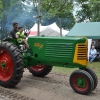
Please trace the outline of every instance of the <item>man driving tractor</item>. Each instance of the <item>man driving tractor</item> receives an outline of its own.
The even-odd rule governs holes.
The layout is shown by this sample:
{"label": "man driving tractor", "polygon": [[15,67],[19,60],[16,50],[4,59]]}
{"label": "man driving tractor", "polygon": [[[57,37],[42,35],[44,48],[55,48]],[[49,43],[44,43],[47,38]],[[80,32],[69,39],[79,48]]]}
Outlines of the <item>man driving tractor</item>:
{"label": "man driving tractor", "polygon": [[10,32],[10,38],[16,39],[16,34],[18,31],[18,23],[16,22],[13,23],[13,28]]}

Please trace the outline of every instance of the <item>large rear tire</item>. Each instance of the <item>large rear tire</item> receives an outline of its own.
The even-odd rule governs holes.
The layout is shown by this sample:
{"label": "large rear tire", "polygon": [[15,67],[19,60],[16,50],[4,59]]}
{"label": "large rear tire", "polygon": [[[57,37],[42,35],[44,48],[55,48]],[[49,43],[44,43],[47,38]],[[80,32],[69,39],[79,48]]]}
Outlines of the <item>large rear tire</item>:
{"label": "large rear tire", "polygon": [[39,77],[43,77],[49,74],[51,71],[53,67],[52,66],[40,65],[35,65],[37,66],[32,66],[28,68],[30,73],[31,73],[35,76]]}
{"label": "large rear tire", "polygon": [[94,81],[91,75],[87,72],[83,70],[77,70],[73,72],[70,77],[70,84],[73,90],[78,93],[81,94],[86,95],[84,94],[89,94],[92,90],[94,86]]}
{"label": "large rear tire", "polygon": [[23,73],[23,68],[24,68],[22,56],[20,52],[17,48],[18,47],[15,47],[12,43],[6,42],[1,42],[0,45],[0,85],[4,87],[11,88],[15,87],[20,81],[22,77]]}

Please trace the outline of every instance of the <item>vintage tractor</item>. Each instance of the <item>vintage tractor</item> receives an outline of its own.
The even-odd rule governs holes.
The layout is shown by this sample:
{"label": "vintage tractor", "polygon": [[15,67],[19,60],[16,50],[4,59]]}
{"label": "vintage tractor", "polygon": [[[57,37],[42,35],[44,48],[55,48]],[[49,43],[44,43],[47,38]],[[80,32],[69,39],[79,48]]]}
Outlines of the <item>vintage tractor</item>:
{"label": "vintage tractor", "polygon": [[70,84],[73,90],[80,94],[87,94],[94,90],[96,88],[98,81],[96,74],[91,69],[87,68],[87,62],[88,42],[86,38],[84,37],[41,37],[37,36],[39,37],[29,37],[28,39],[29,49],[25,50],[21,50],[19,45],[20,45],[15,39],[11,39],[9,38],[5,40],[0,43],[0,85],[4,87],[11,88],[15,87],[20,81],[22,77],[23,73],[23,68],[27,68],[33,75],[39,77],[43,77],[47,75],[52,70],[53,66],[59,66],[69,68],[79,68],[79,70],[74,71],[71,75],[69,79]]}

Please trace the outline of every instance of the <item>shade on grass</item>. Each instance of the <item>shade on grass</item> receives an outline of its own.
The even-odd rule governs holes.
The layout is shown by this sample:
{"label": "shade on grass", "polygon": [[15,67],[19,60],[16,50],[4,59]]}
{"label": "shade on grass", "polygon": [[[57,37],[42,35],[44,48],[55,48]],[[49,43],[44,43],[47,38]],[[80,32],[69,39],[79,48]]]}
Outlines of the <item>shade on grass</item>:
{"label": "shade on grass", "polygon": [[[58,67],[54,66],[52,72],[56,73],[65,74],[69,76],[70,76],[70,74],[74,71],[78,69],[79,68],[70,68]],[[99,79],[100,77],[100,62],[91,62],[93,63],[88,63],[88,66],[87,67],[91,68],[96,74],[98,77]]]}

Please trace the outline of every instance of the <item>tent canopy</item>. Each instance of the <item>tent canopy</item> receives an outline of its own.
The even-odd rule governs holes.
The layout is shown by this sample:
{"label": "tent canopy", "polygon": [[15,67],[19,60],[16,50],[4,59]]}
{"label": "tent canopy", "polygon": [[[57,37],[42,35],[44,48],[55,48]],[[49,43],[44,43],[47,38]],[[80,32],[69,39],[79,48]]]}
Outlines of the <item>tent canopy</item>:
{"label": "tent canopy", "polygon": [[60,33],[56,31],[49,27],[48,27],[39,33],[42,35],[49,36],[60,36]]}
{"label": "tent canopy", "polygon": [[[52,35],[52,36],[58,36],[59,35],[60,36],[60,28],[56,25],[55,21],[53,24],[47,26],[43,26],[40,24],[40,35],[43,35],[44,34],[48,36],[51,36]],[[37,23],[36,22],[34,26],[30,29],[31,30],[30,36],[32,32],[34,32],[34,31],[37,32]],[[62,29],[62,35],[65,36],[69,31]],[[48,35],[49,33],[52,32],[52,34]],[[49,32],[49,31],[51,31]],[[46,34],[46,33],[48,33]],[[43,33],[44,32],[44,33]],[[53,34],[54,33],[54,34]],[[56,34],[56,35],[55,35]]]}
{"label": "tent canopy", "polygon": [[100,39],[100,22],[89,22],[87,23],[76,23],[74,27],[69,31],[71,32],[67,32],[69,33],[65,36],[84,36],[88,38],[89,39]]}

